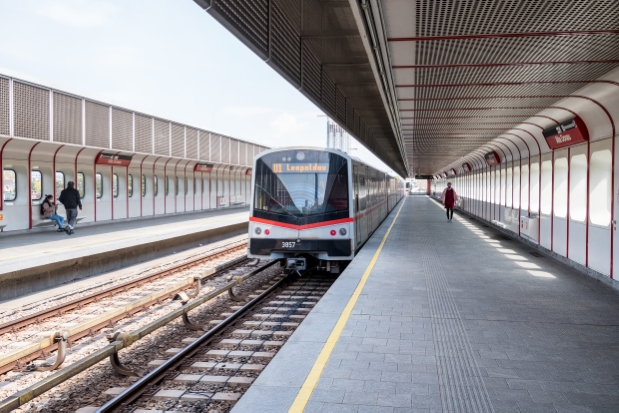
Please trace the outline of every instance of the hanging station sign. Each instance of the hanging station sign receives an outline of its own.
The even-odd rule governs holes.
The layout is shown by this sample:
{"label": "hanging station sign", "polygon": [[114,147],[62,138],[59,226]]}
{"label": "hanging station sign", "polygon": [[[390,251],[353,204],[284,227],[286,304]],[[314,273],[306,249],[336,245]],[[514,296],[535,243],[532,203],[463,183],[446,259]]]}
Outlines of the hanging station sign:
{"label": "hanging station sign", "polygon": [[450,172],[452,175],[457,175],[457,172],[453,167]]}
{"label": "hanging station sign", "polygon": [[589,135],[585,124],[578,116],[553,127],[544,130],[543,135],[548,145],[552,149],[556,149],[573,145],[585,142],[589,140]]}
{"label": "hanging station sign", "polygon": [[195,165],[194,170],[196,172],[204,172],[209,173],[211,172],[213,168],[213,164],[209,164],[199,163]]}
{"label": "hanging station sign", "polygon": [[472,168],[470,164],[468,163],[464,163],[462,166],[463,170],[467,172],[471,172],[472,170]]}
{"label": "hanging station sign", "polygon": [[487,152],[484,156],[486,163],[490,166],[492,166],[497,165],[501,163],[500,157],[496,151]]}
{"label": "hanging station sign", "polygon": [[420,180],[433,180],[435,177],[431,175],[415,175],[415,179]]}
{"label": "hanging station sign", "polygon": [[106,153],[101,153],[96,157],[95,163],[100,165],[123,166],[129,166],[132,160],[132,155],[122,155]]}
{"label": "hanging station sign", "polygon": [[245,173],[245,175],[252,175],[252,169],[247,169]]}

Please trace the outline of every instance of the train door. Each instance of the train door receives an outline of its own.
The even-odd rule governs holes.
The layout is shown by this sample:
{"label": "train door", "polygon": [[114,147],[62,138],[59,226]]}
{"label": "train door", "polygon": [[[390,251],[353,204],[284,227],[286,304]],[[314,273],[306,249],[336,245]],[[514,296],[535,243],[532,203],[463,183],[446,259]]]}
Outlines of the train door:
{"label": "train door", "polygon": [[354,195],[354,208],[355,228],[355,232],[356,246],[360,245],[361,241],[360,219],[359,190],[359,175],[358,166],[353,165],[353,173],[354,181],[353,185]]}
{"label": "train door", "polygon": [[372,231],[372,215],[374,188],[374,184],[373,179],[367,166],[365,169],[367,194],[366,197],[367,201],[366,202],[366,211],[365,211],[367,219],[367,235],[368,239]]}

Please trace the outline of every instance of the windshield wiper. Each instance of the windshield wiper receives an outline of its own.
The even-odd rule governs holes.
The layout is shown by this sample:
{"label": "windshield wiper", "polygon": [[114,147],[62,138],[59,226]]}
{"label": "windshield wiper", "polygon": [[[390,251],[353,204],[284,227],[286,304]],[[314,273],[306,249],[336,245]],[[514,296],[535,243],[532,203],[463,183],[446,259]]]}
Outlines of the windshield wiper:
{"label": "windshield wiper", "polygon": [[264,191],[270,198],[272,200],[282,207],[282,208],[286,213],[295,218],[295,220],[298,220],[300,218],[298,217],[286,209],[286,207],[282,204],[275,198],[272,195],[272,194],[263,187],[257,184],[256,183],[256,187],[257,187]]}

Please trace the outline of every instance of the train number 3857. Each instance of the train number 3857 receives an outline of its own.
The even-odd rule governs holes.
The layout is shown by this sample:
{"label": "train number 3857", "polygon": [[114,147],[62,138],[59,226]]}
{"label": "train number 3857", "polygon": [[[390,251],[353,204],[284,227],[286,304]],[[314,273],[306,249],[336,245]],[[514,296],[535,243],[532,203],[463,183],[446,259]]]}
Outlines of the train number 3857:
{"label": "train number 3857", "polygon": [[296,243],[297,242],[282,242],[282,248],[294,248]]}

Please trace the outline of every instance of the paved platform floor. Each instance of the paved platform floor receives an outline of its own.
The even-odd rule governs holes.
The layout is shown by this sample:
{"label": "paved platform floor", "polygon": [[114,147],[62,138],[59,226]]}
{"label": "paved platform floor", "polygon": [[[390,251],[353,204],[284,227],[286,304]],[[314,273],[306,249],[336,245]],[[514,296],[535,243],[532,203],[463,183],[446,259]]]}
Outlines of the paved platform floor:
{"label": "paved platform floor", "polygon": [[[447,222],[442,207],[427,197],[410,196],[406,200],[380,254],[304,409],[296,408],[289,411],[329,412],[619,412],[619,295],[608,287],[548,257],[535,257],[526,245],[503,237],[498,231],[456,213],[452,223]],[[313,384],[308,375],[397,212],[396,208],[235,407],[233,412],[288,412],[302,387],[312,389]]]}
{"label": "paved platform floor", "polygon": [[69,236],[64,233],[56,232],[56,227],[50,227],[49,231],[12,235],[8,233],[0,236],[0,275],[18,270],[36,267],[61,261],[90,255],[94,253],[107,252],[190,234],[224,226],[248,221],[248,209],[245,207],[226,210],[206,211],[199,213],[170,216],[157,216],[152,218],[122,222],[106,223],[99,225],[76,226],[74,235]]}

